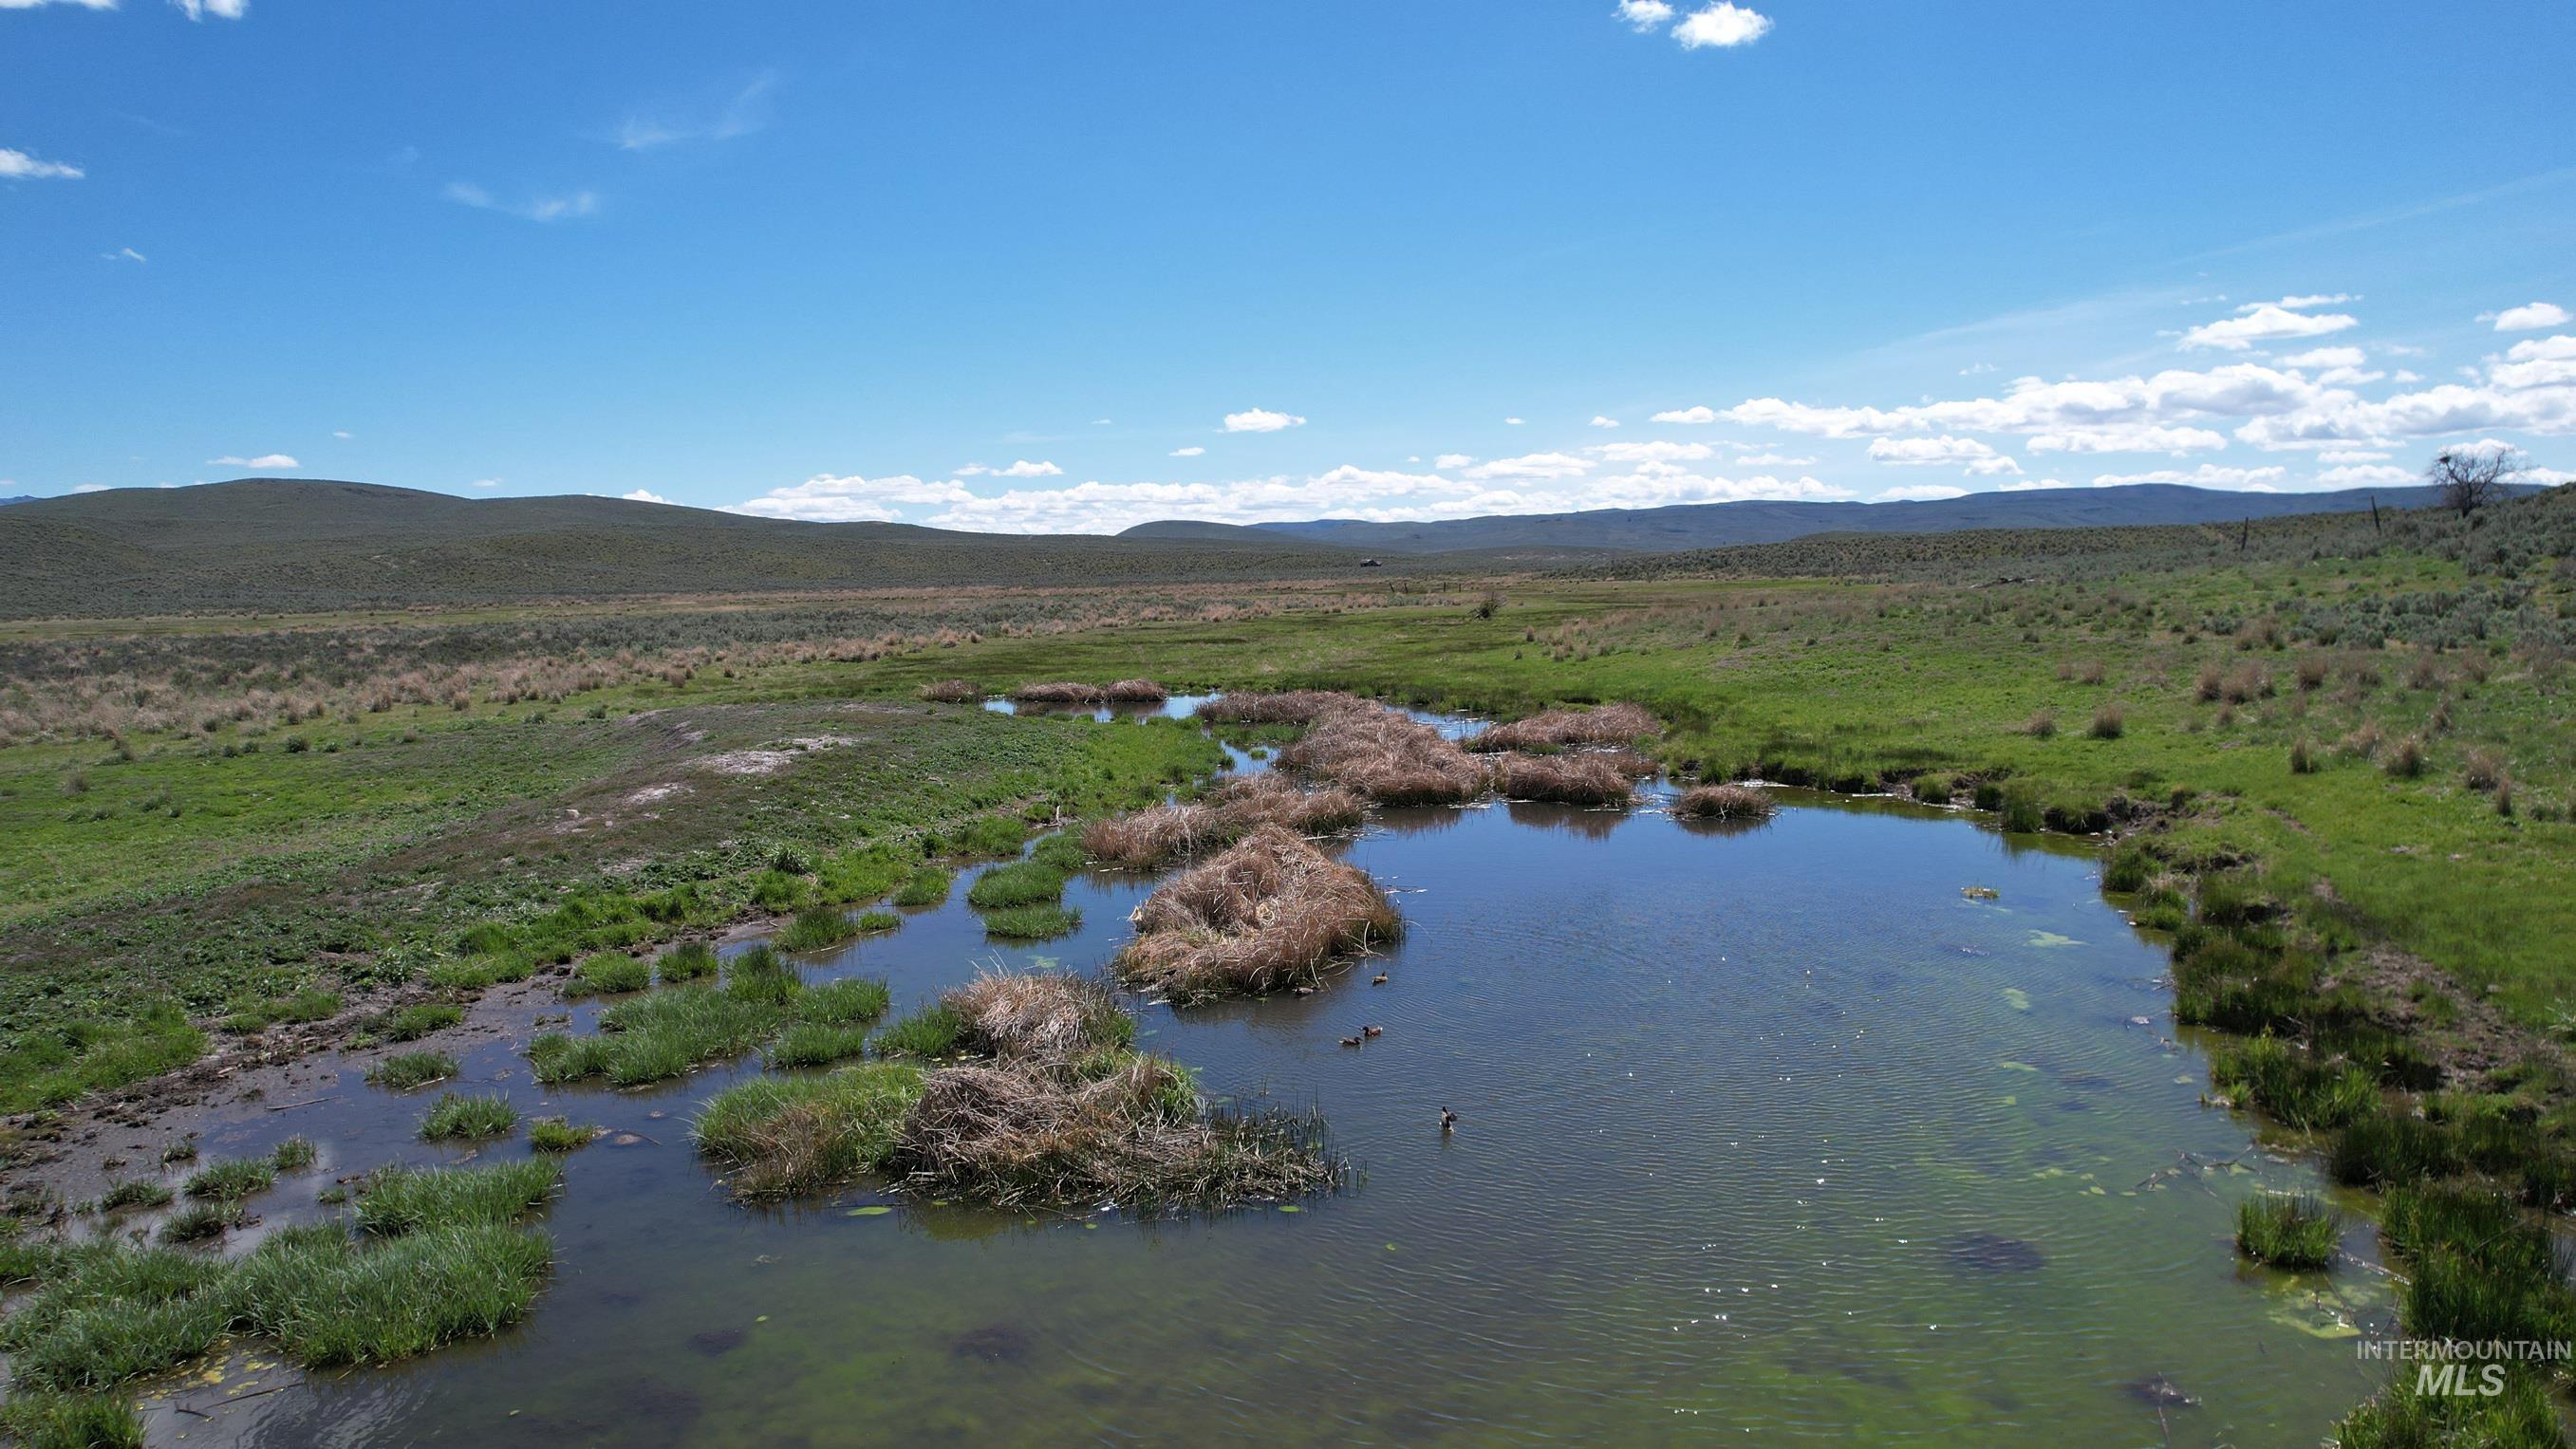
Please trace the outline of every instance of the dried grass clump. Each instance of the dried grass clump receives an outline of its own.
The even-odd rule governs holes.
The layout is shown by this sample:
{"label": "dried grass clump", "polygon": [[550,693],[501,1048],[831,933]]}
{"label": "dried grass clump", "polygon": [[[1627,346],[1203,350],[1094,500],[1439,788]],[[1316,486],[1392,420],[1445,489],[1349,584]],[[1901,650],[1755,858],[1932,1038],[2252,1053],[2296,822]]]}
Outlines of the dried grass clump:
{"label": "dried grass clump", "polygon": [[1495,763],[1494,776],[1499,792],[1512,799],[1549,801],[1584,806],[1626,805],[1631,799],[1631,778],[1608,760],[1592,754],[1532,755],[1513,753],[1502,755]]}
{"label": "dried grass clump", "polygon": [[1026,683],[1014,689],[1009,697],[1016,703],[1054,705],[1095,705],[1104,701],[1105,694],[1099,687],[1077,682]]}
{"label": "dried grass clump", "polygon": [[1163,805],[1098,822],[1086,828],[1080,844],[1090,857],[1107,865],[1143,868],[1229,846],[1263,824],[1274,824],[1300,835],[1311,836],[1351,829],[1360,823],[1366,803],[1352,791],[1336,788],[1307,791],[1274,774],[1264,773],[1231,781],[1200,800]]}
{"label": "dried grass clump", "polygon": [[1169,691],[1158,682],[1148,679],[1128,679],[1114,682],[1100,692],[1105,700],[1115,703],[1161,703],[1169,697]]}
{"label": "dried grass clump", "polygon": [[1177,1204],[1210,1207],[1323,1191],[1339,1182],[1343,1166],[1325,1151],[1313,1119],[1207,1115],[1187,1071],[1157,1057],[1126,1052],[1076,1066],[1051,1068],[1013,1060],[943,1069],[928,1076],[920,1101],[907,1118],[890,1164],[919,1186],[1007,1207]]}
{"label": "dried grass clump", "polygon": [[1199,719],[1219,723],[1271,724],[1312,724],[1328,715],[1374,708],[1369,702],[1340,691],[1300,690],[1270,693],[1230,693],[1203,703],[1197,711]]}
{"label": "dried grass clump", "polygon": [[1756,788],[1733,784],[1698,786],[1683,793],[1673,804],[1672,813],[1683,819],[1751,821],[1768,819],[1776,813],[1777,805],[1768,794]]}
{"label": "dried grass clump", "polygon": [[983,698],[983,690],[960,677],[923,684],[917,691],[919,697],[925,701],[951,703],[977,702]]}
{"label": "dried grass clump", "polygon": [[1585,710],[1553,710],[1489,728],[1466,743],[1468,749],[1483,752],[1556,750],[1579,745],[1626,745],[1660,733],[1660,725],[1650,712],[1634,704],[1618,703]]}
{"label": "dried grass clump", "polygon": [[941,1001],[961,1021],[958,1049],[975,1054],[1061,1062],[1085,1051],[1125,1044],[1133,1038],[1133,1023],[1102,984],[1061,974],[987,972],[943,995]]}
{"label": "dried grass clump", "polygon": [[1225,853],[1161,886],[1136,912],[1137,939],[1118,956],[1117,969],[1132,982],[1188,1002],[1231,993],[1265,993],[1316,981],[1330,959],[1394,937],[1400,929],[1400,918],[1383,892],[1359,869],[1330,860],[1313,846],[1275,825],[1263,825]]}
{"label": "dried grass clump", "polygon": [[1383,805],[1457,804],[1483,794],[1489,779],[1485,765],[1431,727],[1378,705],[1324,715],[1298,740],[1283,748],[1275,759],[1279,768],[1311,774],[1355,791]]}

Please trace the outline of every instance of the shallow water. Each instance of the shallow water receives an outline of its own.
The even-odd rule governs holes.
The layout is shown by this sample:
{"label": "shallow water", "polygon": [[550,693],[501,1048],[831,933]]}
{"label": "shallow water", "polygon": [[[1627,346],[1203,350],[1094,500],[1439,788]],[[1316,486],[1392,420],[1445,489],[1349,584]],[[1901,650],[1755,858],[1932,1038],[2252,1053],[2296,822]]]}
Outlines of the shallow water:
{"label": "shallow water", "polygon": [[[1813,799],[1750,831],[1695,828],[1662,815],[1518,805],[1388,814],[1348,854],[1396,893],[1409,933],[1390,955],[1309,997],[1140,1013],[1146,1045],[1201,1068],[1210,1091],[1320,1107],[1365,1179],[1347,1195],[1187,1222],[1015,1217],[854,1192],[768,1212],[729,1202],[686,1143],[690,1109],[748,1066],[633,1093],[539,1088],[500,1043],[467,1057],[466,1076],[507,1090],[528,1114],[561,1111],[651,1139],[574,1154],[551,1220],[559,1272],[526,1326],[392,1370],[353,1373],[155,1426],[190,1443],[715,1445],[1111,1441],[1920,1440],[2006,1444],[2310,1444],[2377,1380],[2330,1324],[2386,1321],[2359,1271],[2296,1280],[2238,1267],[2229,1243],[2234,1202],[2257,1187],[2313,1187],[2313,1170],[2254,1153],[2247,1123],[2199,1104],[2206,1066],[2172,1029],[2161,957],[2099,895],[2091,850],[2001,837],[1963,815]],[[808,960],[813,979],[860,972],[890,979],[901,1011],[992,961],[1098,967],[1150,881],[1098,874],[1073,885],[1084,931],[1033,950],[987,946],[960,891],[893,934]],[[243,1155],[297,1130],[322,1138],[332,1171],[460,1155],[408,1140],[422,1107],[350,1080],[312,1112],[243,1114],[208,1134],[209,1156]],[[2200,1403],[2159,1412],[2134,1386],[2159,1376]],[[288,1221],[304,1184],[253,1206]],[[1386,1029],[1362,1050],[1336,1045],[1366,1022]]]}

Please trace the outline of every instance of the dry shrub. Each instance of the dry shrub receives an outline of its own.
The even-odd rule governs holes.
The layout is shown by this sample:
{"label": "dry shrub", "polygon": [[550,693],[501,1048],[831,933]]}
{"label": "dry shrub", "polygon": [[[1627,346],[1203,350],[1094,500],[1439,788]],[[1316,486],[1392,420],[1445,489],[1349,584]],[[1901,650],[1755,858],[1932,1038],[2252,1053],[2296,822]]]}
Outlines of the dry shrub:
{"label": "dry shrub", "polygon": [[2467,752],[2464,764],[2464,779],[2469,788],[2482,792],[2494,791],[2506,778],[2505,766],[2492,752],[2481,749],[2473,749]]}
{"label": "dry shrub", "polygon": [[1105,864],[1135,868],[1148,867],[1230,845],[1263,824],[1273,824],[1309,837],[1353,828],[1361,822],[1365,803],[1358,795],[1338,787],[1307,792],[1275,774],[1265,773],[1231,781],[1199,801],[1168,804],[1097,822],[1086,829],[1081,840],[1086,853]]}
{"label": "dry shrub", "polygon": [[2058,730],[2053,711],[2041,710],[2032,714],[2022,726],[2022,732],[2034,738],[2045,739],[2053,737]]}
{"label": "dry shrub", "polygon": [[1672,813],[1684,819],[1707,820],[1766,820],[1776,813],[1777,805],[1768,794],[1754,787],[1732,784],[1697,786],[1679,796],[1672,807]]}
{"label": "dry shrub", "polygon": [[1653,758],[1631,749],[1616,747],[1594,753],[1590,757],[1606,764],[1623,775],[1633,779],[1651,778],[1661,773],[1661,765]]}
{"label": "dry shrub", "polygon": [[1103,702],[1105,695],[1099,687],[1077,682],[1048,682],[1022,685],[1012,691],[1010,697],[1014,702],[1053,705],[1091,705]]}
{"label": "dry shrub", "polygon": [[2420,736],[2410,735],[2400,740],[2390,753],[2384,767],[2390,775],[2402,778],[2412,778],[2422,775],[2425,763],[2425,746]]}
{"label": "dry shrub", "polygon": [[1361,870],[1330,860],[1311,845],[1275,825],[1264,824],[1231,849],[1159,887],[1134,914],[1138,937],[1118,956],[1117,969],[1132,982],[1186,1001],[1233,993],[1265,993],[1318,980],[1322,967],[1335,957],[1392,938],[1401,927],[1396,911],[1382,891]]}
{"label": "dry shrub", "polygon": [[1114,682],[1101,691],[1102,697],[1111,702],[1122,703],[1159,703],[1168,699],[1169,691],[1158,682],[1148,679],[1128,679]]}
{"label": "dry shrub", "polygon": [[1540,755],[1506,754],[1495,762],[1495,781],[1501,793],[1512,799],[1550,801],[1585,806],[1627,805],[1631,796],[1630,778],[1599,754]]}
{"label": "dry shrub", "polygon": [[2433,652],[2417,652],[2411,661],[2408,676],[2408,687],[2417,690],[2430,690],[2440,687],[2444,681],[2440,660]]}
{"label": "dry shrub", "polygon": [[1458,803],[1481,795],[1488,784],[1486,767],[1435,729],[1385,707],[1363,704],[1359,708],[1338,710],[1319,717],[1303,737],[1281,750],[1275,761],[1280,768],[1311,774],[1346,787],[1382,804],[1405,805]]}
{"label": "dry shrub", "polygon": [[2257,664],[2247,661],[2226,672],[2220,687],[2220,697],[2230,703],[2245,703],[2270,696],[2274,691],[2266,671]]}
{"label": "dry shrub", "polygon": [[1628,745],[1661,732],[1653,714],[1635,704],[1619,703],[1583,710],[1553,710],[1489,728],[1466,743],[1468,749],[1482,752],[1555,750],[1578,745]]}
{"label": "dry shrub", "polygon": [[977,702],[983,698],[983,691],[963,678],[954,678],[923,684],[916,693],[925,701],[951,703]]}

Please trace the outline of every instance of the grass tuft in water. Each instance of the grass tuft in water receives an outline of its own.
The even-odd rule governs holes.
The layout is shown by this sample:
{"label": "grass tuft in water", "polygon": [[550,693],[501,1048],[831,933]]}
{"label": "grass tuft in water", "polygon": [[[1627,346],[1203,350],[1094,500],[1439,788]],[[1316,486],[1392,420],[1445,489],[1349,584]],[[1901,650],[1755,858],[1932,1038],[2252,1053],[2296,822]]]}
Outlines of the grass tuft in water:
{"label": "grass tuft in water", "polygon": [[112,1184],[101,1197],[98,1204],[102,1211],[113,1211],[136,1207],[165,1207],[173,1200],[174,1194],[166,1184],[148,1179],[125,1179]]}
{"label": "grass tuft in water", "polygon": [[777,945],[782,950],[800,952],[819,951],[850,939],[859,933],[858,925],[837,907],[813,907],[798,913],[777,937]]}
{"label": "grass tuft in water", "polygon": [[853,1065],[813,1077],[759,1077],[725,1090],[709,1101],[692,1131],[701,1152],[726,1168],[735,1193],[756,1199],[817,1190],[877,1168],[891,1151],[906,1115],[922,1091],[922,1073],[910,1065],[877,1062]]}
{"label": "grass tuft in water", "polygon": [[945,868],[934,866],[923,866],[913,871],[893,894],[891,904],[904,908],[925,908],[944,904],[953,886],[953,874]]}
{"label": "grass tuft in water", "polygon": [[1057,903],[1066,885],[1066,874],[1050,866],[1033,861],[1014,861],[991,867],[978,875],[968,890],[968,903],[981,911]]}
{"label": "grass tuft in water", "polygon": [[463,1018],[463,1008],[447,1003],[423,1002],[399,1008],[380,1017],[376,1024],[376,1034],[390,1041],[407,1042],[459,1024]]}
{"label": "grass tuft in water", "polygon": [[423,1119],[418,1133],[423,1140],[481,1140],[505,1135],[512,1131],[517,1121],[517,1112],[504,1095],[467,1096],[448,1093],[441,1095]]}
{"label": "grass tuft in water", "polygon": [[562,1154],[578,1150],[591,1144],[600,1130],[592,1124],[572,1124],[564,1116],[531,1119],[528,1128],[530,1146],[537,1152]]}
{"label": "grass tuft in water", "polygon": [[560,987],[560,994],[567,998],[640,991],[650,984],[651,967],[643,960],[617,952],[599,952],[584,958]]}
{"label": "grass tuft in water", "polygon": [[278,1172],[299,1172],[312,1168],[318,1159],[318,1148],[309,1138],[294,1136],[282,1141],[273,1149],[270,1161]]}
{"label": "grass tuft in water", "polygon": [[962,1049],[967,1025],[961,1014],[943,1002],[930,1004],[888,1025],[876,1040],[875,1049],[880,1056],[935,1060],[955,1055]]}
{"label": "grass tuft in water", "polygon": [[712,976],[719,971],[719,962],[713,950],[704,942],[692,941],[676,946],[662,953],[655,962],[655,973],[661,984],[672,985]]}
{"label": "grass tuft in water", "polygon": [[2313,1269],[2329,1267],[2335,1259],[2340,1227],[2337,1217],[2313,1196],[2306,1194],[2264,1194],[2240,1203],[2236,1239],[2239,1252],[2252,1261],[2285,1268]]}
{"label": "grass tuft in water", "polygon": [[197,1243],[215,1239],[246,1221],[248,1215],[239,1201],[220,1200],[190,1203],[164,1219],[159,1230],[160,1239],[168,1243]]}
{"label": "grass tuft in water", "polygon": [[980,913],[988,937],[999,940],[1020,941],[1041,941],[1057,939],[1079,931],[1082,919],[1081,911],[1054,905],[1040,905],[1000,909]]}
{"label": "grass tuft in water", "polygon": [[460,1069],[457,1059],[448,1053],[432,1051],[418,1051],[389,1056],[369,1068],[366,1078],[370,1084],[389,1090],[407,1091],[435,1082],[454,1078]]}
{"label": "grass tuft in water", "polygon": [[183,1190],[189,1197],[235,1202],[267,1189],[274,1184],[276,1168],[268,1159],[235,1159],[211,1164],[190,1175],[183,1184]]}
{"label": "grass tuft in water", "polygon": [[146,1443],[143,1422],[134,1407],[125,1401],[100,1395],[17,1391],[0,1408],[0,1431],[25,1449],[140,1449]]}
{"label": "grass tuft in water", "polygon": [[363,1232],[387,1237],[440,1228],[514,1225],[542,1209],[558,1180],[558,1167],[550,1161],[534,1158],[490,1167],[382,1168],[365,1179],[358,1201],[357,1224]]}
{"label": "grass tuft in water", "polygon": [[2379,1088],[2369,1073],[2347,1062],[2321,1062],[2278,1038],[2267,1036],[2221,1047],[2213,1053],[2212,1081],[2241,1101],[2250,1101],[2287,1125],[2304,1129],[2332,1128],[2345,1125],[2376,1111],[2380,1102]]}

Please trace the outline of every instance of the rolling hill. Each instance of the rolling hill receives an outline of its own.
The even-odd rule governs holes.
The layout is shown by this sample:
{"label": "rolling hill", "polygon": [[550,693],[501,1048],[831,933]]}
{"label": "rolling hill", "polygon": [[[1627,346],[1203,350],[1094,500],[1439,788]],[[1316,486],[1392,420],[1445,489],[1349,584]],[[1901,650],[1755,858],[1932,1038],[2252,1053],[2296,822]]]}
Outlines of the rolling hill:
{"label": "rolling hill", "polygon": [[2225,523],[2293,514],[2366,511],[2375,499],[2382,509],[2420,508],[2434,501],[2429,487],[2267,494],[2163,484],[2139,484],[2105,488],[2071,488],[1973,494],[1950,500],[1869,504],[1751,501],[1536,515],[1512,515],[1417,523],[1382,523],[1342,519],[1236,525],[1181,521],[1147,523],[1128,530],[1121,537],[1209,541],[1272,535],[1391,554],[1483,549],[1603,549],[1662,552],[1789,540],[1823,532],[1931,533],[1973,529],[2016,529]]}
{"label": "rolling hill", "polygon": [[586,496],[472,499],[355,481],[248,479],[181,489],[124,489],[37,500],[0,509],[0,617],[97,616],[204,611],[297,610],[495,600],[923,586],[1066,585],[1345,574],[1359,561],[1348,549],[1265,533],[1239,538],[1174,540],[968,534],[896,524],[790,522],[667,505]]}

